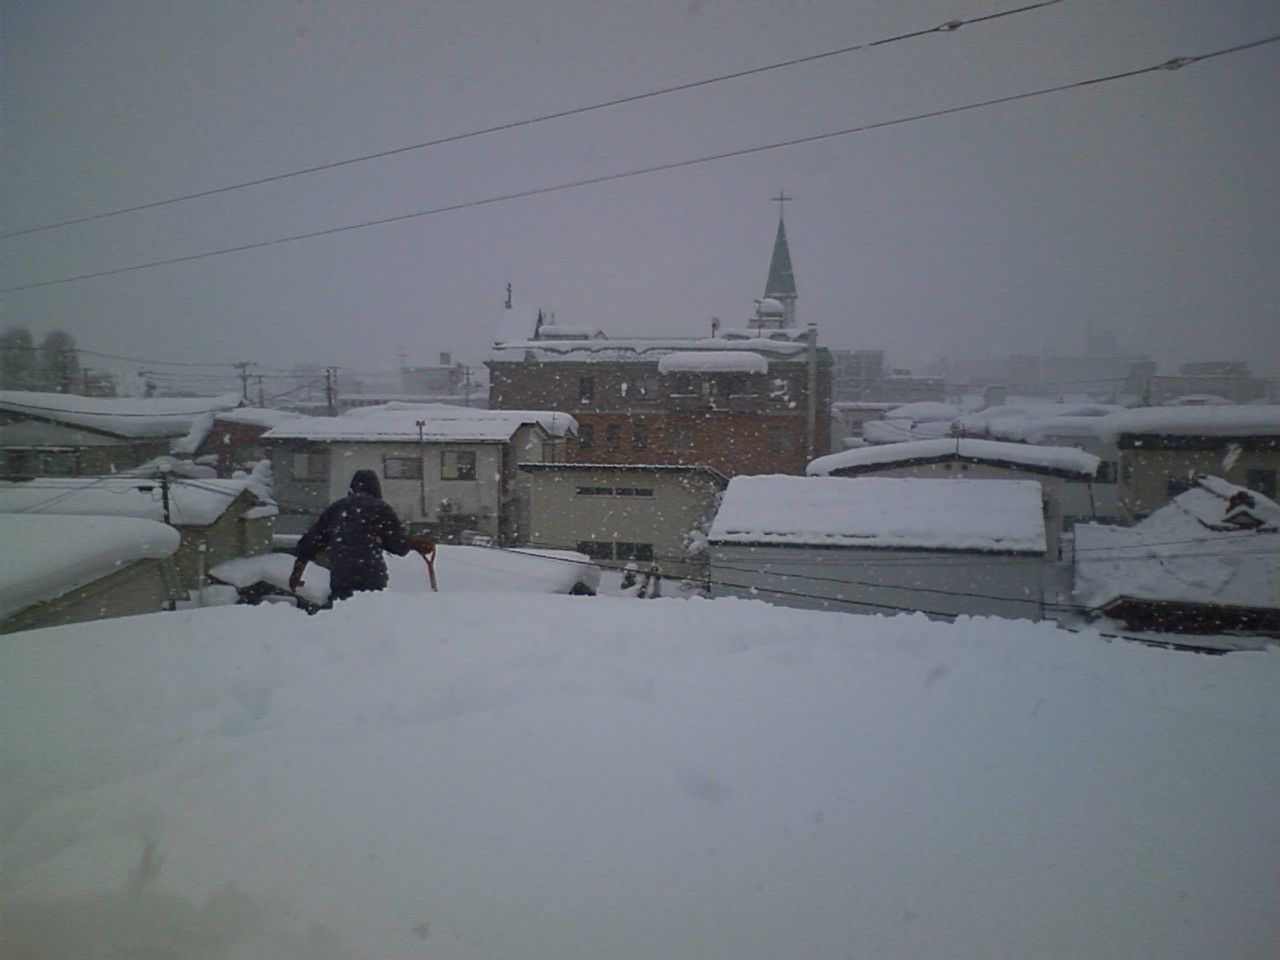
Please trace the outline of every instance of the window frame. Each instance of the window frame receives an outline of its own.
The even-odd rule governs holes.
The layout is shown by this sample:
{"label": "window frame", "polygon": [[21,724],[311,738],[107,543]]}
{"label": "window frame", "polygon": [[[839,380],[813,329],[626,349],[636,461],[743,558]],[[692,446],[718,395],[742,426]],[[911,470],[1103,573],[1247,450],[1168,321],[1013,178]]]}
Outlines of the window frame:
{"label": "window frame", "polygon": [[[447,481],[469,482],[477,480],[477,455],[475,450],[454,449],[441,451],[440,472],[440,480]],[[469,469],[463,467],[464,458],[469,459]],[[455,475],[450,476],[450,465],[452,459]]]}
{"label": "window frame", "polygon": [[[424,478],[423,457],[412,457],[388,455],[383,455],[383,478],[389,480],[420,480]],[[410,472],[404,473],[399,471],[405,464],[410,464],[417,468]],[[392,464],[399,464],[396,474],[391,472]]]}

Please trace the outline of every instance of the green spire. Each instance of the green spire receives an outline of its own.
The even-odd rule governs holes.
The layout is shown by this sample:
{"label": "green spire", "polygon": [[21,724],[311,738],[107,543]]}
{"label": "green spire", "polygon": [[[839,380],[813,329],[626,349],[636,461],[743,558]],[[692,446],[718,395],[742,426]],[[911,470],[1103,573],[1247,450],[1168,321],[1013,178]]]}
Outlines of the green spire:
{"label": "green spire", "polygon": [[785,229],[785,223],[780,215],[773,252],[763,297],[784,300],[796,298],[797,292]]}

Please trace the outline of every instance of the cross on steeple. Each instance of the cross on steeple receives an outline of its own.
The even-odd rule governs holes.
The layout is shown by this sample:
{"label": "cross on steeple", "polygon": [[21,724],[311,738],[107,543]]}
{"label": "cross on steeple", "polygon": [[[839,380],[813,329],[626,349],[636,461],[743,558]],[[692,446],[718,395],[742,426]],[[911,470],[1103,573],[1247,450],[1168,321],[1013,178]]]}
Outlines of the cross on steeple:
{"label": "cross on steeple", "polygon": [[780,188],[778,196],[771,198],[771,201],[779,203],[779,214],[781,220],[784,216],[785,202],[792,200],[793,198],[785,195],[782,189]]}

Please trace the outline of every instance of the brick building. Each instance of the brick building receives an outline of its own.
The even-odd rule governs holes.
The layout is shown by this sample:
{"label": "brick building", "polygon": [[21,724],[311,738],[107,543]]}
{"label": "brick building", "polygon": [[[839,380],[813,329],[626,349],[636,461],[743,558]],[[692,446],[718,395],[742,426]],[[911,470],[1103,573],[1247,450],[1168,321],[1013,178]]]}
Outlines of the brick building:
{"label": "brick building", "polygon": [[763,473],[803,474],[808,461],[829,451],[831,360],[828,350],[808,343],[808,332],[772,331],[767,338],[684,340],[612,340],[604,338],[498,343],[489,362],[491,409],[552,409],[570,412],[579,423],[578,437],[567,445],[568,462],[583,463],[705,465],[727,476]]}
{"label": "brick building", "polygon": [[780,216],[764,295],[743,330],[715,329],[712,338],[611,339],[598,330],[566,328],[540,318],[531,339],[496,343],[490,359],[490,408],[562,410],[572,414],[579,426],[577,437],[568,442],[569,463],[633,465],[703,465],[725,475],[773,473],[803,474],[808,461],[829,451],[831,428],[832,355],[817,343],[816,326],[801,329],[794,325],[796,290],[784,224]]}

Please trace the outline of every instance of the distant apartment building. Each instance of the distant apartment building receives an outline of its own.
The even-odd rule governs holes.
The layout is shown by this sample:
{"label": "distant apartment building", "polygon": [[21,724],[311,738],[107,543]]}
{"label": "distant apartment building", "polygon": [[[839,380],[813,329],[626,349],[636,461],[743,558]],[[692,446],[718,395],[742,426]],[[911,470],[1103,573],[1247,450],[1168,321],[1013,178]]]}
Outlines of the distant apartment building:
{"label": "distant apartment building", "polygon": [[946,392],[946,379],[938,376],[916,376],[909,371],[887,366],[884,352],[877,350],[832,350],[833,368],[833,400],[837,402],[883,402],[906,403],[943,400]]}

